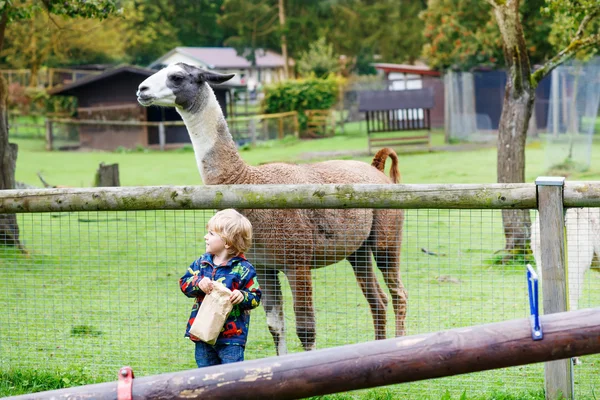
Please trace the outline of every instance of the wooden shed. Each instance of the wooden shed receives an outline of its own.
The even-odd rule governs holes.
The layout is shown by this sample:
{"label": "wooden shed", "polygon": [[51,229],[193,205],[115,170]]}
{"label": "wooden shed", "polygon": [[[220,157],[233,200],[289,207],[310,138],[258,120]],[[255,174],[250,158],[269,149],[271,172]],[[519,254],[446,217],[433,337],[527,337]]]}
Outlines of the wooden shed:
{"label": "wooden shed", "polygon": [[378,71],[382,71],[387,81],[395,83],[388,90],[404,90],[432,88],[434,95],[434,100],[435,104],[430,111],[431,123],[432,128],[444,128],[444,83],[439,71],[432,70],[427,65],[413,65],[385,63],[374,63],[373,65]]}
{"label": "wooden shed", "polygon": [[[134,122],[182,121],[179,115],[173,108],[143,107],[138,104],[136,94],[139,84],[156,71],[129,65],[121,65],[98,74],[49,90],[50,95],[72,96],[78,99],[77,119],[81,120],[118,121],[124,124],[100,124],[87,123],[78,126],[80,147],[104,150],[114,150],[119,147],[134,148],[139,146],[148,147],[159,147],[159,126],[148,126]],[[179,147],[191,142],[185,126],[165,126],[165,139],[166,147]],[[233,113],[232,90],[241,86],[226,84],[212,86],[226,118]]]}

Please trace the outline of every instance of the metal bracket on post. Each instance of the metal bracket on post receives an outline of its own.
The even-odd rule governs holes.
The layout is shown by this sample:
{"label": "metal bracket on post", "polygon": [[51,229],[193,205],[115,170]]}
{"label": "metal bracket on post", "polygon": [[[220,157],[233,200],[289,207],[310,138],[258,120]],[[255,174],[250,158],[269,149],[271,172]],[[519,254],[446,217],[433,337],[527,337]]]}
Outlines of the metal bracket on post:
{"label": "metal bracket on post", "polygon": [[535,341],[543,339],[543,333],[541,324],[539,318],[539,309],[538,286],[538,277],[531,264],[527,264],[527,276],[528,290],[530,309],[530,318],[532,333],[532,339]]}
{"label": "metal bracket on post", "polygon": [[132,388],[134,376],[132,369],[128,366],[125,366],[119,369],[118,377],[117,396],[117,400],[132,400]]}

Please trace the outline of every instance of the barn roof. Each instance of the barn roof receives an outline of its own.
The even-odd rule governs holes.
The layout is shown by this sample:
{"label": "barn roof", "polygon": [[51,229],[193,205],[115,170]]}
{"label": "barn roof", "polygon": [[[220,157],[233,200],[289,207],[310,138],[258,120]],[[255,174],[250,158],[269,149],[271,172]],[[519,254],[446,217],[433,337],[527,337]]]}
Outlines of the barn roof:
{"label": "barn roof", "polygon": [[[126,65],[120,65],[105,71],[99,74],[89,75],[81,79],[79,79],[65,85],[57,86],[48,90],[48,94],[53,95],[60,95],[69,94],[74,89],[80,88],[93,83],[110,78],[119,74],[128,73],[138,75],[144,78],[148,77],[155,73],[155,70],[124,64]],[[214,86],[226,89],[246,87],[234,84],[223,83]]]}
{"label": "barn roof", "polygon": [[[231,47],[176,47],[161,57],[150,64],[150,67],[163,64],[163,62],[175,53],[179,53],[187,56],[195,60],[211,69],[247,69],[253,66],[245,57],[238,54],[235,48]],[[264,68],[283,67],[285,62],[283,56],[271,50],[256,49],[256,68]],[[293,60],[289,59],[290,65],[294,65]]]}
{"label": "barn roof", "polygon": [[380,70],[386,73],[393,72],[418,75],[439,76],[441,75],[439,71],[432,70],[432,69],[425,65],[396,64],[392,63],[375,63],[371,65],[373,65],[375,69]]}

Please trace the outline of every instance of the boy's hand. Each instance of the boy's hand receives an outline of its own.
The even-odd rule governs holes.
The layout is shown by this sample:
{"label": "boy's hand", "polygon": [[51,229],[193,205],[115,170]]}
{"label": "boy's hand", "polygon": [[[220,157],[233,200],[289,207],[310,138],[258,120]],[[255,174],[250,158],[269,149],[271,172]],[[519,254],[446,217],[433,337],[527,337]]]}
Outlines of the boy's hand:
{"label": "boy's hand", "polygon": [[204,293],[209,294],[210,294],[213,289],[213,284],[211,280],[209,278],[205,277],[200,281],[199,286],[199,287]]}
{"label": "boy's hand", "polygon": [[231,303],[234,305],[241,303],[244,299],[244,296],[242,292],[238,290],[234,290],[231,295],[230,298]]}

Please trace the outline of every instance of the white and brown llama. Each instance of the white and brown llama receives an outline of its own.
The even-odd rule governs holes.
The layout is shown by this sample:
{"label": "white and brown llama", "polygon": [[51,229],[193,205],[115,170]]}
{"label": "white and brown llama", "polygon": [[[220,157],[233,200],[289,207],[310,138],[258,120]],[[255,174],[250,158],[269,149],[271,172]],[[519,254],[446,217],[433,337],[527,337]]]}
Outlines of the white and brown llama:
{"label": "white and brown llama", "polygon": [[[565,214],[565,222],[567,246],[565,255],[566,259],[569,305],[569,310],[578,310],[579,302],[584,284],[584,276],[591,267],[594,261],[600,259],[600,208],[569,208]],[[539,216],[533,226],[531,237],[531,245],[539,276],[542,274]]]}
{"label": "white and brown llama", "polygon": [[[407,295],[400,277],[400,249],[402,237],[403,210],[310,209],[280,210],[253,209],[244,211],[254,226],[253,246],[247,257],[255,265],[263,293],[262,301],[267,317],[267,323],[279,355],[287,353],[281,287],[277,272],[282,271],[289,281],[293,298],[297,334],[305,350],[314,350],[316,336],[311,269],[323,267],[347,259],[351,264],[358,282],[370,306],[377,340],[386,338],[386,311],[388,298],[378,283],[371,259],[372,253],[390,292],[395,316],[396,336],[404,335]],[[346,160],[334,160],[305,165],[278,163],[255,166],[248,166],[239,155],[218,102],[209,84],[223,83],[235,76],[214,73],[182,63],[170,65],[151,76],[139,85],[137,95],[139,103],[144,106],[175,107],[185,123],[190,136],[202,181],[207,185],[236,184],[390,184],[399,182],[398,157],[392,149],[384,149],[375,156],[371,165],[362,162]],[[392,158],[391,179],[383,173],[387,157]]]}

